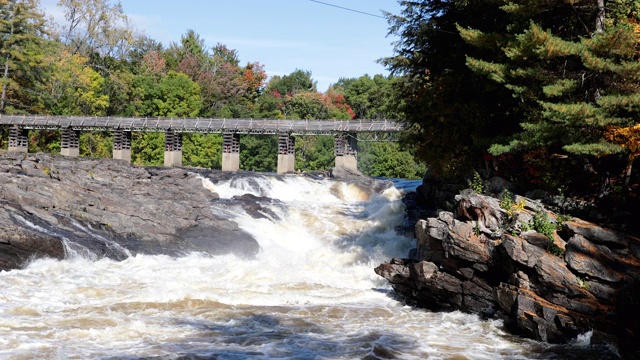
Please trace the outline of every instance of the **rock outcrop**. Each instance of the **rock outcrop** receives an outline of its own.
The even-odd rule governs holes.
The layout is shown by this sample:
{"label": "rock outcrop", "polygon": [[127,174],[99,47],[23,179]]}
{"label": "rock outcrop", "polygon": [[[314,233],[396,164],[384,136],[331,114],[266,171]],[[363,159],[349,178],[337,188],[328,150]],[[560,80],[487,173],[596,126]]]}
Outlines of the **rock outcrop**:
{"label": "rock outcrop", "polygon": [[[640,239],[598,226],[576,218],[565,220],[555,214],[545,211],[541,205],[520,197],[507,209],[500,208],[498,199],[467,192],[457,197],[457,213],[442,211],[435,217],[419,220],[416,225],[417,246],[406,259],[394,259],[377,267],[375,272],[389,281],[394,289],[407,303],[434,310],[460,310],[504,319],[506,327],[515,333],[543,341],[554,342],[567,342],[582,333],[593,331],[593,339],[611,343],[618,343],[624,352],[636,354],[640,330]],[[539,232],[528,229],[532,225],[545,228]]]}
{"label": "rock outcrop", "polygon": [[44,154],[0,153],[0,271],[20,267],[30,258],[44,256],[59,258],[69,255],[63,239],[76,243],[99,256],[122,258],[127,253],[176,254],[198,251],[213,253],[236,252],[250,257],[260,249],[256,241],[231,221],[214,217],[210,209],[211,204],[218,199],[217,195],[203,187],[201,177],[195,172],[180,168],[148,168],[133,166],[123,161],[108,159],[74,158]]}

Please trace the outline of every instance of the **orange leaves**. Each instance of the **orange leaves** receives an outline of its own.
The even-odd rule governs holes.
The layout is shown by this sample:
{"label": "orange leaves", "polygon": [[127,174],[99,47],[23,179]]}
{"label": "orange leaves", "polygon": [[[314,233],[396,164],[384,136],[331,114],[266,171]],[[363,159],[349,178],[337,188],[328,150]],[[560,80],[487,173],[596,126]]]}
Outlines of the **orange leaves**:
{"label": "orange leaves", "polygon": [[256,62],[252,63],[248,63],[243,72],[243,79],[249,92],[257,92],[265,86],[267,75],[264,69],[264,66]]}
{"label": "orange leaves", "polygon": [[609,140],[621,146],[630,151],[632,156],[635,157],[640,156],[640,123],[634,125],[626,127],[609,127],[605,133],[605,137]]}
{"label": "orange leaves", "polygon": [[166,72],[166,62],[164,57],[158,52],[153,50],[146,53],[143,58],[142,63],[142,67],[147,70],[154,74],[161,74]]}

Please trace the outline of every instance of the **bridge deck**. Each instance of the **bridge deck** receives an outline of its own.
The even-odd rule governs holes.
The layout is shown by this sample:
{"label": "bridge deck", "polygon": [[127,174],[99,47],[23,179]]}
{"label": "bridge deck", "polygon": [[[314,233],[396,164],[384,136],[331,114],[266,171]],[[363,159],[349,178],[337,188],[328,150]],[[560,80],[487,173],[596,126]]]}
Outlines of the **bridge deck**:
{"label": "bridge deck", "polygon": [[0,125],[15,125],[27,129],[52,129],[71,128],[75,130],[85,130],[101,131],[117,129],[140,132],[156,132],[171,129],[177,132],[219,133],[230,132],[242,134],[274,134],[285,132],[295,135],[331,135],[342,132],[361,133],[393,133],[402,131],[403,127],[401,123],[389,120],[353,120],[349,121],[333,120],[289,120],[267,119],[209,119],[187,118],[152,118],[57,116],[27,115],[0,115]]}

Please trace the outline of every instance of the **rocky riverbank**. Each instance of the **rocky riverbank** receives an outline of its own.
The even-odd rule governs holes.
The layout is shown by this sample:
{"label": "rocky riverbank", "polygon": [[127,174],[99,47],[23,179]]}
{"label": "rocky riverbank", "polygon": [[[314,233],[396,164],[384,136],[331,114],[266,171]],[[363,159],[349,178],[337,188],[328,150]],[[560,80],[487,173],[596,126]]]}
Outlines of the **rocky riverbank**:
{"label": "rocky riverbank", "polygon": [[506,193],[500,199],[467,191],[455,197],[456,211],[439,211],[433,216],[418,220],[416,226],[417,245],[407,258],[391,260],[375,268],[376,273],[388,280],[394,289],[407,303],[437,311],[460,310],[504,319],[506,328],[517,334],[547,342],[568,342],[581,334],[592,332],[592,343],[614,344],[630,358],[640,355],[637,340],[640,333],[640,258],[640,239],[581,220],[550,212],[539,202]]}
{"label": "rocky riverbank", "polygon": [[[70,157],[40,153],[32,154],[0,152],[0,271],[20,268],[33,258],[46,257],[61,259],[76,256],[95,258],[107,257],[120,260],[139,253],[177,256],[195,251],[214,255],[232,253],[245,257],[252,257],[260,250],[257,241],[228,217],[237,207],[252,218],[278,217],[269,210],[274,203],[274,199],[246,194],[223,200],[208,187],[206,182],[240,182],[239,187],[259,187],[252,173],[234,173],[192,168],[139,167],[120,160]],[[305,174],[311,178],[320,179],[334,178],[353,183],[368,197],[391,186],[391,182],[367,178],[358,173],[334,169],[333,171]],[[288,175],[271,175],[282,181]]]}
{"label": "rocky riverbank", "polygon": [[[73,251],[85,251],[91,254],[119,259],[138,253],[157,254],[176,254],[198,251],[213,253],[237,253],[250,256],[260,250],[257,242],[234,222],[214,217],[210,209],[211,202],[218,199],[218,195],[203,187],[202,178],[195,172],[180,168],[149,168],[133,166],[123,161],[108,159],[73,158],[47,154],[0,153],[0,271],[17,268],[33,257],[63,258]],[[68,244],[81,244],[80,250],[69,248]]]}

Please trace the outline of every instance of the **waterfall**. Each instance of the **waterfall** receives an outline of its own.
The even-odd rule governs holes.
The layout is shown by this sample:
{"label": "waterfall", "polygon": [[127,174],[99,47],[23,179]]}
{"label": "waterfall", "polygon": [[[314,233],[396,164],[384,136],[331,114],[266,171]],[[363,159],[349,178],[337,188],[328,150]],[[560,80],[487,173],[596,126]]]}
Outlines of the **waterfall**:
{"label": "waterfall", "polygon": [[[203,186],[219,195],[220,199],[211,203],[211,211],[217,217],[232,220],[259,242],[260,252],[248,259],[231,254],[219,255],[197,252],[176,256],[135,254],[101,236],[86,224],[71,221],[72,227],[124,256],[118,261],[102,256],[88,256],[76,242],[67,244],[68,258],[62,261],[47,259],[34,260],[26,268],[0,273],[0,358],[97,358],[106,359],[161,358],[165,359],[188,358],[258,359],[311,358],[340,359],[365,358],[394,358],[539,359],[569,354],[594,355],[583,341],[559,347],[515,338],[507,334],[498,320],[483,320],[477,316],[458,312],[436,313],[406,306],[398,299],[385,281],[373,272],[374,267],[392,257],[405,257],[414,241],[394,231],[404,220],[403,189],[412,185],[375,181],[337,181],[295,176],[243,174],[219,180],[210,175],[201,178]],[[38,232],[46,232],[63,238],[64,229],[50,229],[23,218],[16,219]]]}

